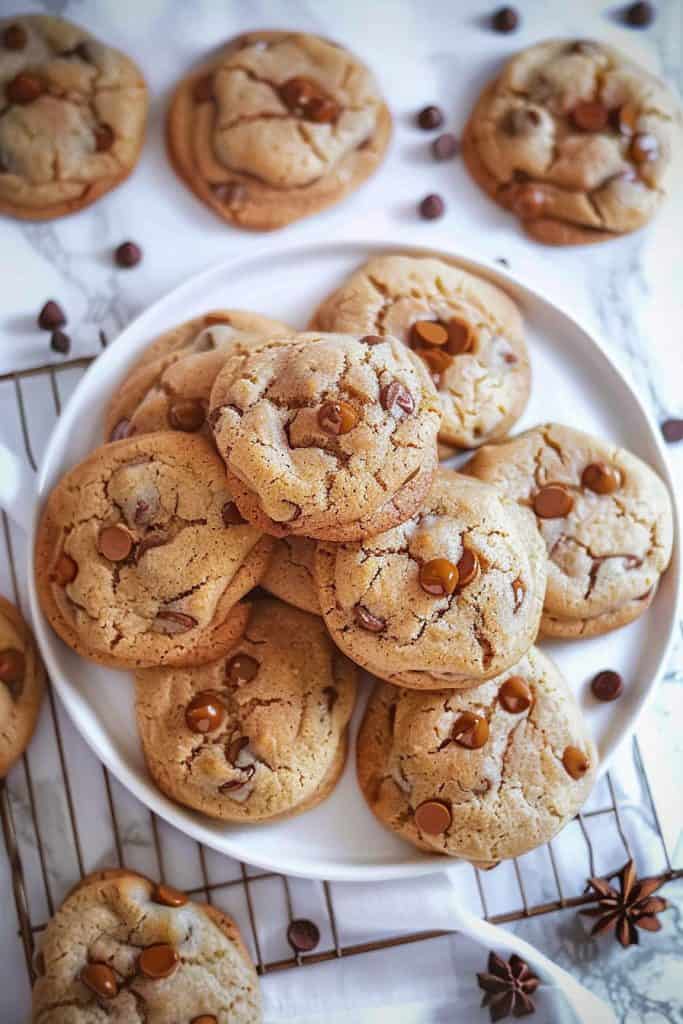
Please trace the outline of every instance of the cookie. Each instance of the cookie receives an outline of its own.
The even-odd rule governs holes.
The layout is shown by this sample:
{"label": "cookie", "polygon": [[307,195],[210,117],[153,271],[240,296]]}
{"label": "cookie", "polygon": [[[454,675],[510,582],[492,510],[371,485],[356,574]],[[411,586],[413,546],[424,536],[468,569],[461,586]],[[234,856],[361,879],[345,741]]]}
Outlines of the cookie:
{"label": "cookie", "polygon": [[315,571],[322,614],[335,642],[349,657],[384,680],[413,689],[466,688],[497,675],[518,661],[536,639],[545,590],[545,552],[531,515],[497,491],[450,470],[441,469],[419,511],[404,524],[364,541],[337,545],[319,543],[316,550]]}
{"label": "cookie", "polygon": [[500,445],[481,448],[463,470],[498,487],[524,508],[533,510],[548,555],[548,579],[541,630],[544,635],[569,638],[599,635],[632,622],[647,609],[671,557],[673,530],[671,499],[664,484],[651,468],[626,450],[561,424],[542,424]]}
{"label": "cookie", "polygon": [[463,138],[463,158],[472,177],[497,203],[516,214],[529,236],[550,245],[581,244],[604,240],[635,230],[650,221],[671,183],[675,151],[680,147],[680,114],[675,98],[663,82],[612,47],[589,40],[549,40],[515,54],[495,80],[485,88],[468,121]]}
{"label": "cookie", "polygon": [[30,631],[17,609],[8,601],[0,595],[0,779],[4,778],[26,748],[33,734],[40,708],[45,687],[45,672]]}
{"label": "cookie", "polygon": [[534,646],[521,661],[505,673],[473,689],[457,691],[416,692],[378,683],[371,697],[358,735],[357,768],[360,787],[372,811],[383,825],[421,849],[486,864],[522,854],[550,840],[580,810],[595,780],[598,756],[572,692],[554,663]]}
{"label": "cookie", "polygon": [[177,430],[189,433],[202,432],[212,438],[206,419],[211,388],[230,351],[242,352],[266,339],[292,333],[291,329],[282,323],[257,314],[239,311],[227,310],[211,312],[193,319],[166,332],[148,347],[112,397],[105,419],[105,439],[113,440],[158,430]]}
{"label": "cookie", "polygon": [[320,615],[320,608],[314,578],[315,541],[305,537],[286,537],[275,541],[268,567],[260,582],[262,588],[290,605],[316,615]]}
{"label": "cookie", "polygon": [[530,390],[530,369],[520,313],[514,302],[497,286],[454,265],[432,258],[391,255],[370,260],[320,305],[311,323],[315,329],[327,331],[360,331],[380,335],[393,335],[408,344],[424,361],[437,388],[442,414],[439,440],[448,446],[468,449],[505,436],[524,409]]}
{"label": "cookie", "polygon": [[206,904],[190,901],[183,892],[118,868],[91,875],[73,889],[39,938],[38,976],[33,989],[31,1020],[37,1024],[90,1024],[110,1019],[133,1024],[149,1021],[191,1021],[195,1024],[261,1024],[262,1014],[257,974],[236,924],[225,912]]}
{"label": "cookie", "polygon": [[343,770],[347,746],[347,728],[355,703],[357,668],[335,649],[321,619],[270,598],[254,601],[243,636],[220,660],[199,667],[182,669],[149,669],[136,673],[136,708],[139,731],[148,768],[159,788],[174,800],[217,818],[229,821],[256,822],[297,813],[317,805],[330,794]]}
{"label": "cookie", "polygon": [[335,540],[355,539],[385,530],[413,514],[428,489],[437,464],[436,439],[440,417],[436,393],[424,364],[396,339],[308,333],[262,345],[254,352],[229,357],[213,385],[210,416],[218,449],[226,463],[228,480],[241,513],[249,520],[274,536],[298,535]]}
{"label": "cookie", "polygon": [[144,138],[148,107],[147,86],[138,68],[125,54],[103,43],[78,26],[59,18],[41,15],[20,15],[0,20],[0,89],[4,97],[0,129],[0,212],[26,220],[51,219],[86,207],[122,182],[130,174],[138,160]]}
{"label": "cookie", "polygon": [[302,33],[259,31],[236,37],[179,83],[172,100],[167,119],[167,148],[177,173],[199,198],[225,220],[241,227],[262,230],[276,229],[335,204],[358,187],[381,163],[391,135],[391,115],[369,70],[347,50],[320,37]]}
{"label": "cookie", "polygon": [[44,613],[59,636],[78,653],[94,661],[116,667],[195,664],[222,655],[241,633],[248,610],[238,600],[257,583],[267,564],[272,542],[256,528],[244,522],[236,511],[221,461],[208,441],[200,437],[168,432],[130,438],[99,448],[62,478],[48,498],[38,531],[35,557],[38,591]]}

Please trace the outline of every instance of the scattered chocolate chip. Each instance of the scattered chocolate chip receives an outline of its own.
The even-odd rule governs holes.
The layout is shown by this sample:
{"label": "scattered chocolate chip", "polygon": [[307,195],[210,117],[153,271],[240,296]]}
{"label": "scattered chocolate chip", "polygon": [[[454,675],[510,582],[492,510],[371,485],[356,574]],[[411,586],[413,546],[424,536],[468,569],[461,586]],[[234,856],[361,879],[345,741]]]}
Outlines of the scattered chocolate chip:
{"label": "scattered chocolate chip", "polygon": [[583,751],[576,747],[572,746],[567,746],[564,751],[562,759],[564,767],[568,774],[574,779],[579,779],[589,770],[590,764],[588,757]]}
{"label": "scattered chocolate chip", "polygon": [[449,339],[449,334],[447,326],[439,321],[425,320],[418,320],[412,325],[410,333],[410,339],[412,347],[418,347],[422,345],[437,346],[445,345]]}
{"label": "scattered chocolate chip", "polygon": [[176,908],[183,906],[188,902],[188,896],[182,891],[162,883],[158,883],[154,888],[152,895],[153,901],[161,905]]}
{"label": "scattered chocolate chip", "polygon": [[457,589],[460,590],[472,583],[480,575],[480,564],[476,554],[470,548],[465,548],[461,557],[457,565],[458,578]]}
{"label": "scattered chocolate chip", "polygon": [[498,695],[499,702],[504,709],[512,714],[518,714],[530,708],[533,701],[532,693],[526,681],[520,676],[511,676],[502,684],[499,690]]}
{"label": "scattered chocolate chip", "polygon": [[135,242],[127,241],[117,247],[114,254],[116,264],[121,268],[129,269],[139,264],[142,258],[142,250]]}
{"label": "scattered chocolate chip", "polygon": [[448,160],[455,156],[459,151],[460,146],[458,138],[453,133],[443,133],[436,138],[432,144],[432,153],[437,160]]}
{"label": "scattered chocolate chip", "polygon": [[619,469],[603,462],[590,463],[584,470],[581,479],[582,485],[600,495],[606,495],[614,493],[622,484],[622,475]]}
{"label": "scattered chocolate chip", "polygon": [[504,6],[495,11],[491,18],[491,26],[494,31],[501,33],[509,33],[515,31],[519,24],[520,19],[517,10],[510,6]]}
{"label": "scattered chocolate chip", "polygon": [[192,94],[195,102],[205,102],[213,99],[213,74],[208,74],[197,79],[193,87]]}
{"label": "scattered chocolate chip", "polygon": [[317,415],[318,424],[325,433],[335,436],[346,434],[354,428],[358,421],[358,416],[353,406],[343,400],[337,402],[326,402],[320,408]]}
{"label": "scattered chocolate chip", "polygon": [[675,443],[683,440],[683,419],[670,418],[664,421],[661,425],[661,431],[666,441],[670,443]]}
{"label": "scattered chocolate chip", "polygon": [[198,625],[197,619],[187,614],[168,609],[163,609],[158,612],[152,625],[153,631],[167,635],[174,635],[186,632]]}
{"label": "scattered chocolate chip", "polygon": [[247,522],[241,514],[236,504],[232,501],[227,501],[222,508],[222,515],[223,521],[226,526],[238,525],[242,525]]}
{"label": "scattered chocolate chip", "polygon": [[437,194],[429,194],[419,203],[419,213],[422,218],[430,220],[439,218],[445,213],[445,204],[443,198]]}
{"label": "scattered chocolate chip", "polygon": [[442,110],[437,105],[428,105],[419,111],[416,118],[418,126],[422,129],[429,131],[437,129],[443,124],[444,118]]}
{"label": "scattered chocolate chip", "polygon": [[131,553],[133,546],[133,539],[126,529],[118,524],[101,529],[98,538],[98,550],[107,560],[115,562],[124,561]]}
{"label": "scattered chocolate chip", "polygon": [[137,964],[139,972],[149,979],[156,980],[168,977],[177,969],[179,962],[179,955],[171,946],[165,943],[160,943],[149,946],[140,953]]}
{"label": "scattered chocolate chip", "polygon": [[213,187],[213,194],[222,204],[234,209],[244,206],[248,198],[248,190],[246,185],[240,182],[235,181],[233,182],[222,183]]}
{"label": "scattered chocolate chip", "polygon": [[94,133],[95,148],[97,152],[101,152],[108,151],[113,145],[115,137],[112,128],[107,124],[101,124],[95,128]]}
{"label": "scattered chocolate chip", "polygon": [[584,101],[579,101],[572,110],[570,115],[573,123],[580,131],[591,133],[602,131],[606,126],[608,122],[609,113],[607,108],[599,101],[595,100],[588,100]]}
{"label": "scattered chocolate chip", "polygon": [[647,2],[647,0],[639,0],[626,8],[624,16],[626,23],[633,27],[642,28],[649,26],[655,20],[656,12],[652,3]]}
{"label": "scattered chocolate chip", "polygon": [[41,309],[37,321],[39,327],[44,330],[52,331],[66,324],[66,318],[62,309],[56,301],[52,300],[48,300]]}
{"label": "scattered chocolate chip", "polygon": [[303,953],[310,952],[318,946],[320,939],[320,933],[318,928],[315,923],[307,919],[296,919],[290,923],[287,932],[287,937],[290,944],[297,953]]}
{"label": "scattered chocolate chip", "polygon": [[447,596],[453,594],[458,585],[459,579],[458,567],[448,559],[442,558],[435,558],[421,565],[419,572],[419,584],[425,592],[433,596]]}
{"label": "scattered chocolate chip", "polygon": [[78,572],[78,567],[75,561],[63,551],[59,557],[53,571],[52,577],[55,582],[62,586],[66,586],[69,583],[74,581]]}
{"label": "scattered chocolate chip", "polygon": [[389,384],[382,387],[380,391],[380,403],[384,409],[396,418],[400,418],[402,414],[411,414],[415,408],[415,403],[411,394],[405,386],[398,381],[394,380]]}
{"label": "scattered chocolate chip", "polygon": [[190,433],[198,432],[205,423],[205,410],[201,401],[189,399],[176,399],[171,404],[168,411],[168,423],[174,429]]}
{"label": "scattered chocolate chip", "polygon": [[117,422],[110,433],[109,437],[109,441],[112,442],[127,438],[134,433],[134,428],[131,428],[131,424],[129,420],[124,418]]}
{"label": "scattered chocolate chip", "polygon": [[449,807],[443,802],[436,800],[428,800],[421,803],[415,810],[414,815],[415,823],[419,831],[429,835],[438,835],[444,833],[452,823],[452,815]]}
{"label": "scattered chocolate chip", "polygon": [[28,35],[24,27],[18,23],[13,23],[6,27],[2,35],[2,39],[4,47],[9,50],[16,51],[24,49],[28,41]]}
{"label": "scattered chocolate chip", "polygon": [[365,606],[359,604],[354,607],[354,615],[357,625],[361,628],[369,632],[376,633],[381,633],[386,627],[386,623],[383,619],[372,614]]}
{"label": "scattered chocolate chip", "polygon": [[361,338],[359,342],[372,346],[382,344],[386,339],[378,335],[366,335]]}
{"label": "scattered chocolate chip", "polygon": [[82,969],[79,976],[80,981],[84,985],[98,997],[102,999],[111,999],[116,997],[118,993],[118,985],[116,974],[106,963],[88,963]]}
{"label": "scattered chocolate chip", "polygon": [[484,746],[489,737],[489,724],[487,719],[466,711],[460,714],[452,727],[451,736],[456,743],[468,749],[478,749]]}
{"label": "scattered chocolate chip", "polygon": [[219,695],[213,691],[207,690],[196,694],[187,706],[185,712],[185,721],[188,728],[195,733],[205,734],[214,730],[221,725],[225,717],[225,707]]}
{"label": "scattered chocolate chip", "polygon": [[11,103],[23,105],[33,102],[45,93],[47,86],[41,77],[28,71],[24,71],[19,73],[5,85],[5,93],[7,100]]}
{"label": "scattered chocolate chip", "polygon": [[652,133],[641,132],[634,135],[630,146],[629,153],[633,161],[638,164],[656,160],[659,155],[659,144],[657,139]]}
{"label": "scattered chocolate chip", "polygon": [[612,670],[603,670],[595,675],[591,681],[591,689],[594,696],[599,700],[605,702],[613,701],[619,697],[623,688],[623,683],[621,675],[617,672]]}
{"label": "scattered chocolate chip", "polygon": [[566,517],[571,511],[575,502],[572,495],[562,484],[549,484],[539,490],[533,497],[533,507],[537,517],[546,519]]}
{"label": "scattered chocolate chip", "polygon": [[25,674],[25,656],[21,651],[15,648],[8,648],[0,652],[0,682],[7,684],[14,684],[22,681]]}
{"label": "scattered chocolate chip", "polygon": [[70,336],[61,330],[54,330],[51,336],[50,346],[52,350],[60,354],[64,355],[69,353],[71,345]]}
{"label": "scattered chocolate chip", "polygon": [[256,675],[259,668],[259,664],[251,655],[243,654],[234,655],[226,665],[225,673],[227,681],[236,686],[241,686],[251,681]]}

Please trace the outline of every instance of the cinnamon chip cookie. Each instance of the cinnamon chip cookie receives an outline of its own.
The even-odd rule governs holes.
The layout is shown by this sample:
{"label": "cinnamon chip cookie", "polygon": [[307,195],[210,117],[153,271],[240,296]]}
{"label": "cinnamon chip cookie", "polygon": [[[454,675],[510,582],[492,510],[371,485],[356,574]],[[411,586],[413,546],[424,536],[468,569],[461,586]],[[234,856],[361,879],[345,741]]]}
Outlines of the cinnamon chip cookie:
{"label": "cinnamon chip cookie", "polygon": [[513,301],[495,285],[458,267],[433,258],[390,255],[369,261],[321,304],[312,321],[313,329],[346,332],[360,331],[397,337],[411,347],[425,362],[437,389],[443,415],[438,439],[447,445],[469,449],[504,436],[524,410],[530,387],[530,369],[520,313]]}
{"label": "cinnamon chip cookie", "polygon": [[259,583],[262,588],[289,604],[313,614],[320,615],[320,608],[314,578],[314,559],[316,542],[310,538],[293,536],[276,540],[267,570]]}
{"label": "cinnamon chip cookie", "polygon": [[45,687],[45,673],[29,629],[16,608],[4,598],[0,596],[0,779],[4,778],[28,745],[35,727]]}
{"label": "cinnamon chip cookie", "polygon": [[239,36],[182,80],[173,97],[167,120],[167,147],[176,171],[195,194],[222,218],[241,227],[264,230],[275,229],[334,204],[356,189],[380,164],[391,134],[391,117],[373,78],[365,66],[345,49],[316,36],[299,33],[264,31]]}
{"label": "cinnamon chip cookie", "polygon": [[518,856],[550,840],[577,813],[588,796],[597,773],[597,753],[573,695],[554,663],[534,646],[521,661],[505,673],[471,690],[419,692],[378,684],[370,700],[358,737],[357,764],[359,783],[370,808],[382,824],[421,849],[484,863]]}
{"label": "cinnamon chip cookie", "polygon": [[652,217],[666,192],[672,175],[674,151],[680,146],[680,115],[677,103],[668,88],[649,72],[610,46],[587,40],[550,40],[521,51],[506,64],[498,78],[486,87],[469,119],[463,139],[463,156],[473,178],[496,202],[515,213],[530,236],[549,244],[580,244],[603,240],[639,228]]}
{"label": "cinnamon chip cookie", "polygon": [[95,1024],[107,1020],[130,1024],[177,1021],[199,1024],[260,1024],[262,1017],[257,974],[237,926],[227,914],[212,906],[190,901],[184,893],[164,884],[155,884],[136,874],[121,869],[100,871],[75,887],[39,937],[38,976],[34,986],[31,1019],[34,1024]]}
{"label": "cinnamon chip cookie", "polygon": [[673,531],[671,499],[664,484],[648,465],[625,450],[566,426],[546,423],[500,445],[481,448],[463,470],[498,487],[525,508],[533,511],[548,553],[548,580],[541,630],[544,635],[571,638],[597,635],[630,623],[645,611],[671,558]]}
{"label": "cinnamon chip cookie", "polygon": [[162,791],[175,800],[222,820],[255,822],[309,810],[330,794],[343,770],[347,746],[347,728],[354,706],[358,669],[334,647],[321,619],[272,599],[255,600],[243,636],[219,661],[189,669],[150,669],[136,674],[136,705],[139,730],[149,770]]}
{"label": "cinnamon chip cookie", "polygon": [[54,630],[78,653],[97,662],[114,666],[191,665],[222,655],[241,633],[248,610],[237,601],[256,584],[267,565],[272,541],[237,515],[220,459],[206,439],[169,432],[151,434],[103,446],[64,476],[48,498],[36,540],[36,572],[41,605]]}
{"label": "cinnamon chip cookie", "polygon": [[148,103],[146,84],[137,66],[121,52],[100,42],[80,27],[59,18],[40,15],[21,15],[0,20],[0,212],[31,220],[50,219],[83,208],[122,182],[137,164],[144,137]]}
{"label": "cinnamon chip cookie", "polygon": [[411,516],[427,491],[437,464],[436,437],[440,418],[436,393],[424,363],[396,339],[309,333],[270,342],[249,353],[229,356],[213,387],[210,416],[218,449],[226,462],[228,479],[239,509],[246,518],[274,536],[299,535],[336,540],[354,539],[384,530]]}
{"label": "cinnamon chip cookie", "polygon": [[442,468],[418,511],[410,520],[390,530],[357,543],[317,544],[315,568],[321,610],[334,641],[355,661],[385,680],[410,688],[425,689],[471,687],[504,671],[527,651],[536,638],[542,608],[546,577],[544,549],[531,515],[492,488]]}

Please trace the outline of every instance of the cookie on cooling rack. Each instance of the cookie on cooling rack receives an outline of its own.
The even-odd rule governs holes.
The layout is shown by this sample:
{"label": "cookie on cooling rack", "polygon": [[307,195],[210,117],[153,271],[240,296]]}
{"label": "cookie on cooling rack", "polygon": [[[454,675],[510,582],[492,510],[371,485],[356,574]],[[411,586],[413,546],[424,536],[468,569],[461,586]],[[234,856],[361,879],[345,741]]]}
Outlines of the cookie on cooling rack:
{"label": "cookie on cooling rack", "polygon": [[4,778],[26,748],[34,731],[45,687],[45,672],[30,631],[17,609],[8,601],[0,595],[0,779]]}

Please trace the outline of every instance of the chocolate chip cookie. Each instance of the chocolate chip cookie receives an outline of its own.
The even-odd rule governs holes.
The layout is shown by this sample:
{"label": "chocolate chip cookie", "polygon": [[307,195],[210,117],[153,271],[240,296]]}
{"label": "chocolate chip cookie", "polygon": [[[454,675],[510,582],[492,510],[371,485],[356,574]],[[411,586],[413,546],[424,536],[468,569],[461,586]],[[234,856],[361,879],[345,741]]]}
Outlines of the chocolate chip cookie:
{"label": "chocolate chip cookie", "polygon": [[440,470],[418,513],[398,527],[357,543],[317,544],[315,571],[322,614],[336,644],[356,662],[387,681],[414,689],[469,688],[502,672],[517,661],[536,639],[545,589],[545,553],[531,514],[497,491],[450,470]]}
{"label": "chocolate chip cookie", "polygon": [[314,561],[316,541],[305,537],[286,537],[275,541],[268,568],[260,582],[260,587],[289,604],[313,614],[320,615],[320,608],[314,578]]}
{"label": "chocolate chip cookie", "polygon": [[498,487],[527,510],[533,511],[548,552],[548,580],[541,630],[545,635],[567,638],[595,636],[632,622],[646,610],[671,556],[673,532],[671,499],[664,484],[651,468],[626,450],[566,426],[546,423],[499,445],[480,449],[464,470]]}
{"label": "chocolate chip cookie", "polygon": [[156,884],[136,874],[121,869],[100,871],[75,887],[39,937],[38,974],[33,991],[31,1020],[36,1024],[92,1024],[109,1019],[132,1024],[155,1021],[182,1021],[205,1024],[233,1021],[243,1024],[259,1024],[263,1020],[257,974],[237,926],[229,916],[218,908],[189,900],[185,893],[164,884]]}
{"label": "chocolate chip cookie", "polygon": [[333,205],[358,187],[377,168],[384,155],[391,133],[391,117],[370,71],[347,50],[321,38],[303,33],[261,31],[239,36],[181,81],[174,95],[167,118],[167,142],[170,158],[178,174],[200,199],[225,220],[245,228],[271,230]]}
{"label": "chocolate chip cookie", "polygon": [[521,661],[505,673],[471,690],[419,692],[378,684],[370,700],[358,737],[357,768],[360,786],[368,804],[381,823],[421,849],[487,864],[522,854],[550,840],[581,808],[595,780],[598,757],[575,699],[555,664],[534,646]]}
{"label": "chocolate chip cookie", "polygon": [[355,701],[358,669],[335,648],[321,619],[272,599],[255,600],[244,634],[222,659],[196,668],[143,670],[136,674],[136,705],[138,726],[148,767],[159,788],[173,799],[221,820],[255,822],[309,810],[330,794],[343,770],[347,747],[347,728]]}
{"label": "chocolate chip cookie", "polygon": [[238,600],[257,583],[267,564],[272,541],[237,515],[220,458],[205,438],[169,432],[134,437],[101,447],[63,477],[47,501],[37,535],[36,568],[38,591],[44,612],[58,635],[80,654],[94,661],[115,666],[190,665],[221,656],[241,634],[248,610]]}
{"label": "chocolate chip cookie", "polygon": [[524,409],[530,390],[530,369],[520,313],[514,302],[496,286],[454,265],[432,258],[391,255],[369,261],[321,304],[312,321],[312,328],[328,331],[359,331],[397,337],[410,346],[425,363],[437,388],[442,414],[439,441],[460,448],[471,448],[505,436]]}
{"label": "chocolate chip cookie", "polygon": [[437,465],[436,438],[440,418],[437,396],[425,364],[395,338],[308,333],[260,345],[253,353],[229,356],[213,387],[210,417],[217,445],[226,463],[229,484],[242,515],[273,536],[297,535],[336,540],[355,539],[385,530],[414,514],[428,488]]}
{"label": "chocolate chip cookie", "polygon": [[147,89],[139,69],[125,54],[104,44],[78,26],[54,16],[20,15],[0,20],[0,94],[3,100],[0,121],[0,212],[28,220],[50,219],[86,207],[127,178],[137,162],[144,138],[148,104]]}
{"label": "chocolate chip cookie", "polygon": [[652,217],[671,183],[674,153],[680,145],[680,114],[677,102],[665,84],[614,48],[591,40],[549,40],[515,54],[495,80],[485,88],[468,121],[463,140],[463,157],[473,178],[496,202],[515,213],[529,235],[547,244],[580,244],[608,239],[641,227]]}
{"label": "chocolate chip cookie", "polygon": [[0,779],[4,778],[28,745],[35,727],[45,687],[45,673],[29,629],[16,608],[0,595]]}

